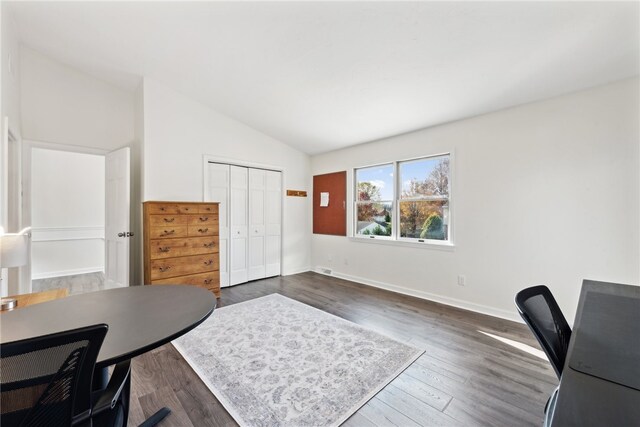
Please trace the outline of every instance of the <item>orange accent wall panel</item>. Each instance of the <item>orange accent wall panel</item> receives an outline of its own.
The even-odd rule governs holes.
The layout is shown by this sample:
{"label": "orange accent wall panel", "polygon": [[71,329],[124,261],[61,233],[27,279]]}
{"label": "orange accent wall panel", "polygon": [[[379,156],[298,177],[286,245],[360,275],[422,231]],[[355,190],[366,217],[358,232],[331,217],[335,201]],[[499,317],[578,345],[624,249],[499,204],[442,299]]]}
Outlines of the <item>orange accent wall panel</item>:
{"label": "orange accent wall panel", "polygon": [[346,236],[346,171],[313,176],[313,234],[326,234],[331,235]]}

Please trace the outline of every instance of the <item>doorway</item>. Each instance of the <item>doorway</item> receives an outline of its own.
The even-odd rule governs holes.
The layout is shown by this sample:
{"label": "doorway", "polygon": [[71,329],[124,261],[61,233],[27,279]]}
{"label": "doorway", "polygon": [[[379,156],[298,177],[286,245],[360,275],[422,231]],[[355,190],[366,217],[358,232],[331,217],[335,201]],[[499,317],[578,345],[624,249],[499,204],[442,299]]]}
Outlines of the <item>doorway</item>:
{"label": "doorway", "polygon": [[24,177],[28,184],[25,188],[25,199],[32,232],[31,257],[32,291],[37,292],[57,288],[67,288],[71,294],[80,293],[129,285],[129,236],[130,204],[130,159],[128,147],[108,153],[102,150],[41,143],[29,143],[27,166]]}
{"label": "doorway", "polygon": [[31,177],[32,271],[33,291],[37,292],[59,287],[73,276],[84,275],[85,279],[68,286],[71,294],[87,290],[94,286],[97,290],[104,281],[105,257],[105,155],[40,148],[33,148],[31,152]]}

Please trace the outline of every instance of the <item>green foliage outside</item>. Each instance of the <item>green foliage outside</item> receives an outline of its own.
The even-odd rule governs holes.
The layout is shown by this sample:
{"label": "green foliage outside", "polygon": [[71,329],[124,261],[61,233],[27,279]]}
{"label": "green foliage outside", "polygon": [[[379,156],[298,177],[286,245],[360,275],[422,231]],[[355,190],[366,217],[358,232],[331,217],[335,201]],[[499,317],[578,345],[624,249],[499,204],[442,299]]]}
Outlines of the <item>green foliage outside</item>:
{"label": "green foliage outside", "polygon": [[433,213],[428,216],[423,225],[422,230],[420,234],[420,238],[427,239],[444,240],[444,230],[442,218],[437,213]]}
{"label": "green foliage outside", "polygon": [[366,229],[360,234],[365,235],[371,235],[386,236],[390,236],[391,234],[391,223],[387,223],[385,227],[379,226],[381,225],[376,225],[373,230]]}
{"label": "green foliage outside", "polygon": [[384,228],[379,225],[376,225],[373,230],[369,230],[367,229],[362,232],[362,235],[371,235],[386,236],[390,236],[391,234],[391,224],[386,224],[388,225]]}

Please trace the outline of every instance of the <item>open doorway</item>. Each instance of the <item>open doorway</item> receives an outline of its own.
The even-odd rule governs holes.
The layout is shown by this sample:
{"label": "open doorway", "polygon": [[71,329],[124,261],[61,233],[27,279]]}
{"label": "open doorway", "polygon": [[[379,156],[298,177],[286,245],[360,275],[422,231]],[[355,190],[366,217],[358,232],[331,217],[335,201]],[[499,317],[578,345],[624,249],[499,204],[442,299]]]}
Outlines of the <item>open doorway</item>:
{"label": "open doorway", "polygon": [[31,287],[32,293],[65,287],[72,294],[81,293],[129,285],[129,255],[130,239],[134,234],[130,230],[130,147],[125,147],[111,152],[90,148],[27,141],[24,175],[23,173],[26,206],[25,214],[31,227],[32,236],[30,269],[32,277]]}
{"label": "open doorway", "polygon": [[104,289],[105,253],[105,155],[33,147],[31,153],[31,169],[30,173],[31,193],[32,258],[31,266],[32,276],[32,288],[34,292],[64,287],[68,288],[71,294]]}

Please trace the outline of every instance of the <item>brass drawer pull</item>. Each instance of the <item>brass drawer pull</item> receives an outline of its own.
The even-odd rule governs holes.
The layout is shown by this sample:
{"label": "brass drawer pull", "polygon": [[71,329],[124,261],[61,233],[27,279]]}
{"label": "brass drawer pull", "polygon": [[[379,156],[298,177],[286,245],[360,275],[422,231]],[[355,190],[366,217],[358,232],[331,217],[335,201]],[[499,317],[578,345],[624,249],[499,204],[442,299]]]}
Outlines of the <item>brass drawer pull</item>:
{"label": "brass drawer pull", "polygon": [[212,279],[205,279],[204,282],[204,284],[208,284],[207,285],[212,283]]}
{"label": "brass drawer pull", "polygon": [[207,232],[208,230],[208,228],[203,228],[205,229],[198,229],[198,232],[203,233]]}
{"label": "brass drawer pull", "polygon": [[164,218],[164,221],[168,223],[171,223],[175,221],[175,218]]}
{"label": "brass drawer pull", "polygon": [[175,233],[175,230],[164,230],[163,235],[170,235]]}
{"label": "brass drawer pull", "polygon": [[171,269],[171,266],[161,266],[160,268],[159,266],[159,271],[161,272],[165,272]]}
{"label": "brass drawer pull", "polygon": [[199,217],[199,219],[202,223],[203,222],[208,220],[208,217]]}
{"label": "brass drawer pull", "polygon": [[208,260],[204,262],[205,265],[209,265],[213,264],[213,260]]}
{"label": "brass drawer pull", "polygon": [[211,248],[215,246],[215,242],[210,242],[212,243],[206,243],[202,245],[206,248]]}
{"label": "brass drawer pull", "polygon": [[165,211],[165,207],[160,207],[159,211],[160,210],[161,211]]}
{"label": "brass drawer pull", "polygon": [[166,253],[170,251],[170,248],[168,247],[160,247],[158,248],[159,252],[161,252]]}

